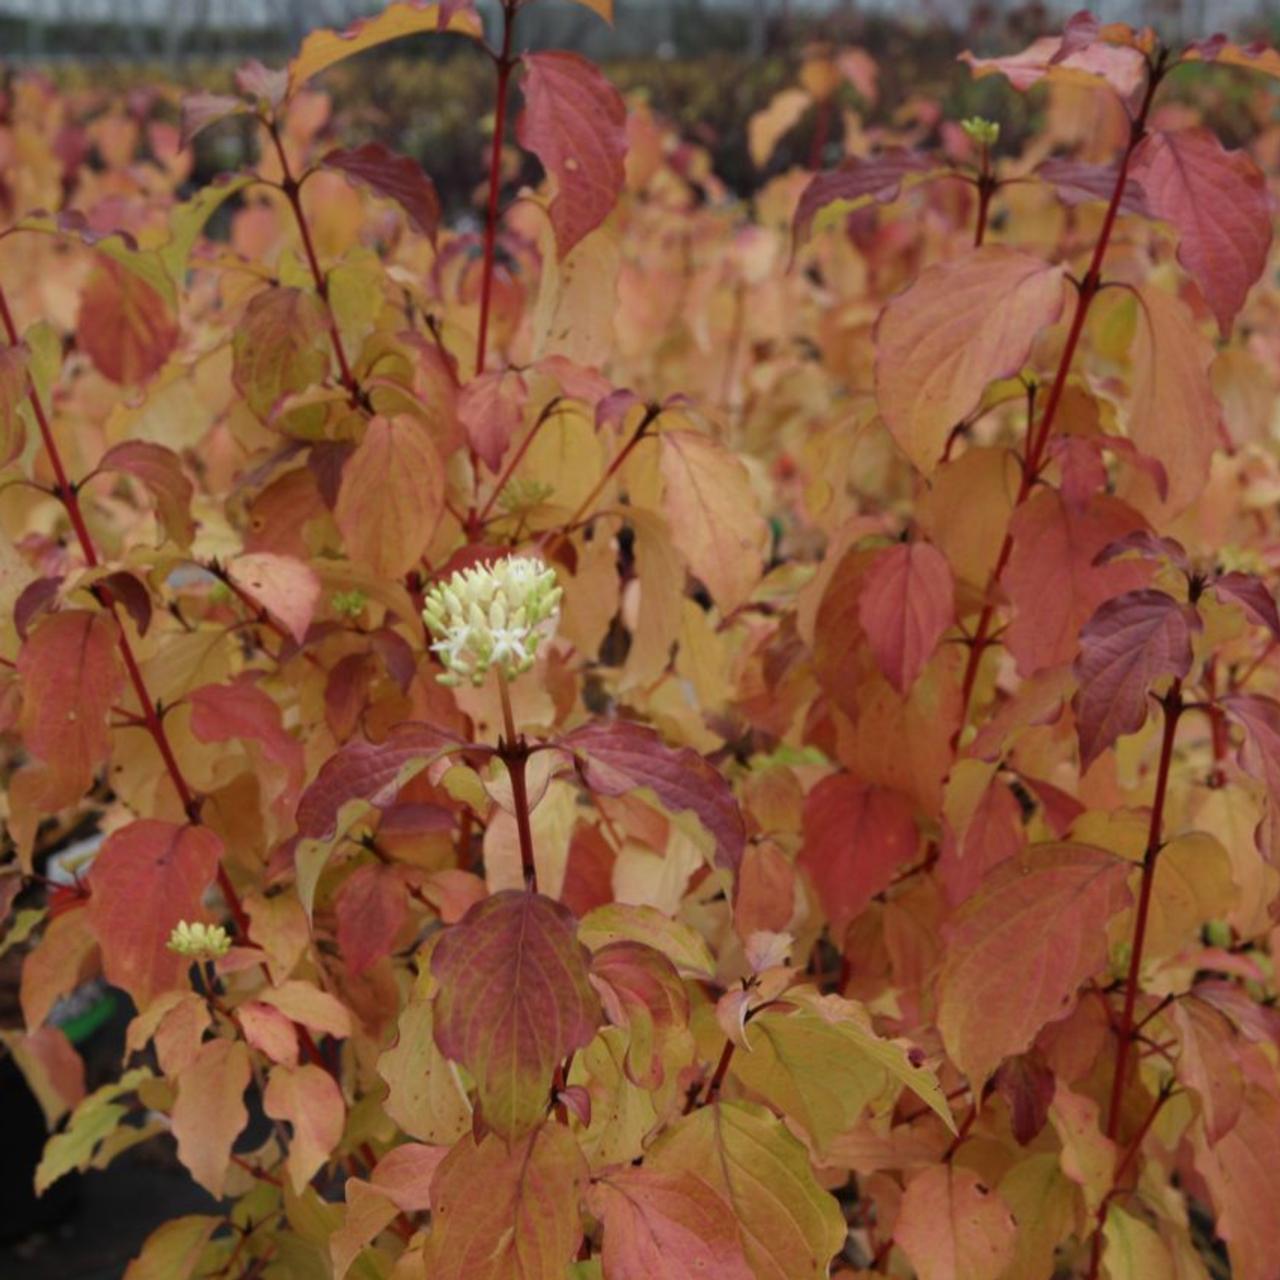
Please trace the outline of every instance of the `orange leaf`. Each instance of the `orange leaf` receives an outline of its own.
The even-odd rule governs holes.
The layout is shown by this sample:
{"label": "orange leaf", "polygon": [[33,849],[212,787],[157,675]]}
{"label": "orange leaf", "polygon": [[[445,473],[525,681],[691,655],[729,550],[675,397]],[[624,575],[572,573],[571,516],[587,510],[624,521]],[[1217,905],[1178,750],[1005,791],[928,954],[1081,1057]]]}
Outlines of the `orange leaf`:
{"label": "orange leaf", "polygon": [[292,557],[263,552],[241,555],[228,562],[226,568],[228,578],[285,627],[299,644],[303,642],[315,612],[321,591],[320,581],[313,567],[306,562]]}
{"label": "orange leaf", "polygon": [[107,716],[124,682],[118,659],[116,625],[108,615],[82,610],[66,610],[43,617],[24,642],[16,662],[23,699],[20,726],[26,748],[47,767],[49,808],[54,809],[73,802],[91,785],[95,772],[107,757],[109,742]]}
{"label": "orange leaf", "polygon": [[336,1081],[322,1066],[306,1064],[295,1068],[279,1065],[272,1069],[263,1097],[263,1109],[270,1118],[288,1122],[293,1130],[287,1160],[287,1166],[294,1192],[300,1194],[326,1161],[342,1137],[346,1116],[345,1103]]}
{"label": "orange leaf", "polygon": [[1005,1057],[1026,1051],[1043,1026],[1068,1014],[1080,985],[1106,965],[1106,924],[1131,901],[1126,881],[1133,864],[1101,849],[1079,844],[1034,845],[1023,855],[999,865],[945,926],[946,951],[939,980],[937,1022],[950,1058],[975,1086],[986,1080]]}
{"label": "orange leaf", "polygon": [[589,1043],[600,1022],[600,1004],[587,975],[587,954],[576,938],[576,921],[564,906],[538,894],[511,890],[496,894],[473,907],[459,924],[447,929],[432,953],[431,968],[441,988],[435,1002],[435,1040],[443,1055],[465,1065],[476,1081],[485,1122],[506,1141],[514,1142],[534,1128],[545,1115],[554,1071],[569,1053]]}
{"label": "orange leaf", "polygon": [[202,897],[213,879],[223,850],[222,841],[209,829],[147,819],[134,822],[110,834],[99,851],[89,873],[90,896],[86,916],[102,948],[104,972],[109,981],[127,990],[142,1011],[158,993],[184,984],[191,961],[169,950],[166,944],[173,929],[182,920],[194,921],[203,918]]}
{"label": "orange leaf", "polygon": [[1196,1168],[1207,1184],[1217,1215],[1215,1231],[1227,1242],[1233,1280],[1273,1280],[1278,1240],[1276,1205],[1280,1203],[1280,1099],[1256,1083],[1247,1088],[1237,1124],[1211,1147],[1201,1135],[1194,1142]]}
{"label": "orange leaf", "polygon": [[661,471],[664,485],[663,508],[671,526],[679,552],[687,558],[691,570],[706,586],[717,606],[726,614],[745,602],[761,577],[767,529],[759,513],[745,467],[737,457],[709,437],[693,431],[673,430],[661,434]]}
{"label": "orange leaf", "polygon": [[179,342],[179,327],[164,297],[149,283],[111,258],[101,257],[82,290],[76,334],[77,342],[104,376],[117,384],[134,385],[147,381],[163,365]]}
{"label": "orange leaf", "polygon": [[199,1184],[218,1200],[222,1197],[233,1144],[249,1118],[242,1098],[251,1078],[249,1050],[243,1042],[216,1037],[204,1043],[193,1061],[181,1074],[177,1083],[177,1097],[172,1110],[172,1129],[177,1142],[179,1158]]}
{"label": "orange leaf", "polygon": [[899,446],[918,469],[929,473],[940,463],[949,432],[978,407],[985,388],[993,380],[1014,375],[1022,368],[1040,331],[1056,321],[1062,309],[1064,269],[1027,253],[1002,246],[987,246],[923,270],[912,285],[887,305],[876,327],[876,386],[882,417]]}
{"label": "orange leaf", "polygon": [[364,436],[343,466],[341,484],[334,513],[350,557],[381,577],[398,578],[418,564],[443,512],[444,472],[440,457],[425,427],[412,417],[401,416],[391,419],[378,415],[369,422]]}
{"label": "orange leaf", "polygon": [[432,1228],[427,1247],[428,1273],[434,1280],[563,1280],[582,1239],[579,1201],[588,1177],[587,1163],[568,1128],[552,1121],[534,1129],[509,1147],[493,1134],[478,1143],[469,1134],[460,1139],[437,1170],[431,1186]]}
{"label": "orange leaf", "polygon": [[951,1164],[930,1166],[908,1183],[894,1228],[894,1238],[908,1256],[920,1280],[998,1280],[1014,1257],[1016,1226],[1008,1207],[998,1195],[984,1185],[973,1170]]}
{"label": "orange leaf", "polygon": [[0,466],[7,466],[22,453],[26,435],[25,425],[19,411],[28,396],[28,371],[30,354],[23,343],[0,348]]}
{"label": "orange leaf", "polygon": [[1212,453],[1219,442],[1220,407],[1212,389],[1208,371],[1214,355],[1213,346],[1193,322],[1185,307],[1171,294],[1148,284],[1133,288],[1139,303],[1139,318],[1132,348],[1132,399],[1128,422],[1129,434],[1139,450],[1163,464],[1168,480],[1167,507],[1171,514],[1182,511],[1198,496],[1208,480]]}
{"label": "orange leaf", "polygon": [[187,476],[177,455],[162,445],[133,439],[114,446],[103,455],[96,469],[100,472],[115,472],[131,476],[145,486],[155,503],[160,522],[171,537],[183,548],[189,547],[195,533],[195,523],[191,515],[191,504],[194,488]]}

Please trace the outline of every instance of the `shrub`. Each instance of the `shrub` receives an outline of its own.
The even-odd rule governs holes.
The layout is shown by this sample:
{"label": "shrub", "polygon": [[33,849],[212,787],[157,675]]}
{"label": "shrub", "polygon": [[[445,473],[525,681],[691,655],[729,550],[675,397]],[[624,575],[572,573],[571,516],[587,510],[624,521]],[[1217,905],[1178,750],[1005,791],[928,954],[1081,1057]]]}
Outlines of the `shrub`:
{"label": "shrub", "polygon": [[[315,32],[283,72],[247,65],[231,93],[190,96],[179,137],[153,95],[84,121],[41,80],[13,82],[0,153],[12,223],[1,244],[4,694],[11,860],[0,883],[10,946],[31,938],[20,985],[26,1029],[5,1037],[56,1129],[36,1177],[40,1189],[162,1132],[223,1210],[162,1225],[129,1276],[803,1279],[837,1273],[993,1280],[1207,1275],[1219,1236],[1237,1280],[1273,1280],[1280,1169],[1275,972],[1280,619],[1274,597],[1276,319],[1267,177],[1163,90],[1195,63],[1275,77],[1280,54],[1215,38],[1180,49],[1084,14],[1014,58],[968,59],[974,73],[1051,91],[1042,129],[1015,155],[992,119],[947,120],[925,99],[891,125],[846,129],[838,168],[778,175],[749,207],[728,199],[704,153],[573,54],[514,54],[512,5],[493,49],[495,124],[480,231],[449,230],[427,173],[380,143],[321,145],[329,105],[313,77],[392,38],[444,28],[482,40],[473,11],[400,0],[348,33]],[[99,971],[136,1005],[120,1076],[86,1096],[80,1061],[50,1016],[57,999]],[[830,50],[751,127],[761,163],[794,120],[873,68]],[[245,124],[261,142],[257,163],[181,200],[195,135]],[[48,880],[46,855],[89,821],[104,838],[85,873]],[[516,192],[517,149],[537,158],[546,182]]]}

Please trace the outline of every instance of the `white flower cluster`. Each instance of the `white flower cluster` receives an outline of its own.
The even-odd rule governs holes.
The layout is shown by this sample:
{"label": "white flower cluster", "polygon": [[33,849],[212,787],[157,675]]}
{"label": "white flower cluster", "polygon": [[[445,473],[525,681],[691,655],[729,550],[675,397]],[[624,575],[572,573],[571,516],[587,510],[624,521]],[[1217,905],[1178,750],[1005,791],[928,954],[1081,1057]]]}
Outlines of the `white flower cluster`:
{"label": "white flower cluster", "polygon": [[181,955],[202,959],[216,958],[227,954],[231,946],[231,938],[223,926],[181,921],[172,931],[167,944],[168,949]]}
{"label": "white flower cluster", "polygon": [[556,583],[555,572],[539,560],[530,557],[510,556],[456,572],[445,582],[434,586],[426,597],[423,618],[437,641],[432,646],[447,669],[439,681],[452,686],[467,680],[479,686],[492,668],[509,679],[533,667],[539,642],[554,632],[562,590]]}

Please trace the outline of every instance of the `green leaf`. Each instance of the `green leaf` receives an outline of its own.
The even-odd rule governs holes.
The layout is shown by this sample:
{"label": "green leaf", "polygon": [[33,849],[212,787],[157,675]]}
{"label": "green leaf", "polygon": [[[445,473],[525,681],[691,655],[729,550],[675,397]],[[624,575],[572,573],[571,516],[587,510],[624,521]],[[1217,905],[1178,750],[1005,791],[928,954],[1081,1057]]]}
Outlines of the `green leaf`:
{"label": "green leaf", "polygon": [[730,1072],[804,1129],[821,1155],[838,1136],[854,1126],[862,1112],[877,1100],[886,1098],[895,1081],[908,1087],[954,1131],[955,1127],[942,1089],[932,1071],[912,1065],[905,1045],[877,1037],[862,1006],[838,996],[790,991],[779,1007],[767,1008],[746,1025],[748,1051],[733,1054]]}
{"label": "green leaf", "polygon": [[837,1201],[816,1182],[804,1147],[771,1112],[753,1103],[717,1103],[681,1119],[653,1146],[644,1166],[660,1173],[692,1172],[716,1190],[732,1207],[739,1224],[743,1250],[757,1280],[826,1280],[831,1260],[846,1240],[846,1222]]}

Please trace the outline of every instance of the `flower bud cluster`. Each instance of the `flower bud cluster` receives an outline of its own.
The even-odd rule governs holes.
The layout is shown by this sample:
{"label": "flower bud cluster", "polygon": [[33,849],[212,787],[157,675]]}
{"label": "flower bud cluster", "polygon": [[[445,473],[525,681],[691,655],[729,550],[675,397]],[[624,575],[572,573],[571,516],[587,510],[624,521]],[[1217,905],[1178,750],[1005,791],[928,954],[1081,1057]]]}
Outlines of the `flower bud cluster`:
{"label": "flower bud cluster", "polygon": [[960,127],[969,138],[976,144],[989,147],[997,144],[1000,134],[1000,126],[998,122],[991,121],[977,116],[973,116],[960,121]]}
{"label": "flower bud cluster", "polygon": [[173,929],[167,944],[169,950],[194,959],[209,959],[226,955],[231,946],[231,938],[223,926],[181,921]]}
{"label": "flower bud cluster", "polygon": [[509,679],[533,667],[539,642],[553,633],[562,592],[554,571],[539,560],[530,557],[510,556],[456,572],[445,582],[434,586],[426,597],[423,618],[437,641],[432,646],[447,670],[439,679],[444,684],[455,685],[467,680],[478,686],[493,668]]}

